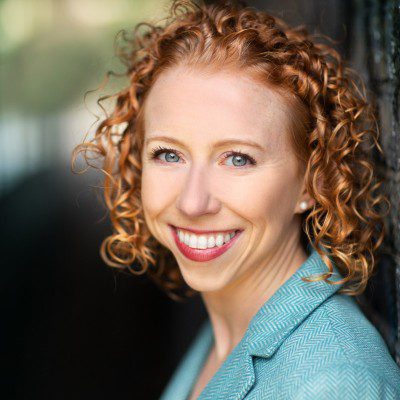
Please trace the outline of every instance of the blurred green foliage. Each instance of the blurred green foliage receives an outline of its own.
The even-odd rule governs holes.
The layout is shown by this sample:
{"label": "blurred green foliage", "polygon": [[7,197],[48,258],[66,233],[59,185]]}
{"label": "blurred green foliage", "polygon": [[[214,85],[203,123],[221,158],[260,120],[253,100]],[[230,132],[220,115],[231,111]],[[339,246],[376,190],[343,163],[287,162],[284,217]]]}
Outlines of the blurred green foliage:
{"label": "blurred green foliage", "polygon": [[12,112],[35,115],[52,113],[60,110],[75,102],[83,102],[84,93],[99,86],[108,70],[122,71],[123,67],[115,55],[114,41],[117,34],[122,28],[130,32],[136,24],[142,20],[154,22],[165,16],[171,1],[152,0],[0,0],[0,35],[3,39],[0,43],[0,102],[2,114]]}

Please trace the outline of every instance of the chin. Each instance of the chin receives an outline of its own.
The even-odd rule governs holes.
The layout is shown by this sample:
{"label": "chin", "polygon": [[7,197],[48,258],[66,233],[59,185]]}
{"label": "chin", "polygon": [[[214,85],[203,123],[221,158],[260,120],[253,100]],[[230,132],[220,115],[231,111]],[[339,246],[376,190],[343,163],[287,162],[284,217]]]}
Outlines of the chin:
{"label": "chin", "polygon": [[193,276],[193,273],[191,272],[188,274],[182,271],[182,275],[187,285],[193,289],[199,292],[212,292],[221,290],[226,284],[224,281],[222,282],[219,280],[215,279],[215,277]]}

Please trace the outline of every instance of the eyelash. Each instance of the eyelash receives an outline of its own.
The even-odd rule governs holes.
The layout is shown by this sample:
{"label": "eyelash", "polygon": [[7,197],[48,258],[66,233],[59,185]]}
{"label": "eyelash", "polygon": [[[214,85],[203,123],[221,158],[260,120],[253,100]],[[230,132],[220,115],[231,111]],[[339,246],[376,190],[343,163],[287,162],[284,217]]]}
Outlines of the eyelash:
{"label": "eyelash", "polygon": [[[150,155],[150,159],[154,159],[159,155],[165,152],[169,152],[174,153],[179,156],[180,153],[176,150],[172,148],[160,146],[158,146],[151,150]],[[241,156],[247,158],[250,162],[251,165],[256,165],[257,163],[255,159],[247,154],[240,151],[232,150],[233,151],[229,151],[225,156],[225,160],[226,159],[232,156]],[[238,167],[238,168],[242,168],[246,166],[246,165]]]}

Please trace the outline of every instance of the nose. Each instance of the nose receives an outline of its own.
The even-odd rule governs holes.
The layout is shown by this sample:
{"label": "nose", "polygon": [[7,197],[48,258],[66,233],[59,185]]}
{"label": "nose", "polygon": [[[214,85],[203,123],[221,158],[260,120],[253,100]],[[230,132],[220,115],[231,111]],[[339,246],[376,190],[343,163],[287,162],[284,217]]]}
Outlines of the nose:
{"label": "nose", "polygon": [[220,208],[220,203],[210,191],[210,186],[212,186],[212,176],[207,172],[206,168],[199,166],[193,166],[188,173],[188,175],[184,184],[181,192],[176,201],[176,208],[188,218],[193,218],[198,217],[204,214],[214,214],[218,212]]}

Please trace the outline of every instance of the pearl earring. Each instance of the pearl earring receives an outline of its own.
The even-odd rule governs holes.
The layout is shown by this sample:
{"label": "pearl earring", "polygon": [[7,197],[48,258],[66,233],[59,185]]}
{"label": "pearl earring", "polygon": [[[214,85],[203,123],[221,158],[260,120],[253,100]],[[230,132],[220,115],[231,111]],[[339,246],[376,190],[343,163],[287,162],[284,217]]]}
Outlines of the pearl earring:
{"label": "pearl earring", "polygon": [[302,201],[300,204],[300,208],[303,210],[306,210],[308,206],[308,203],[306,201]]}

